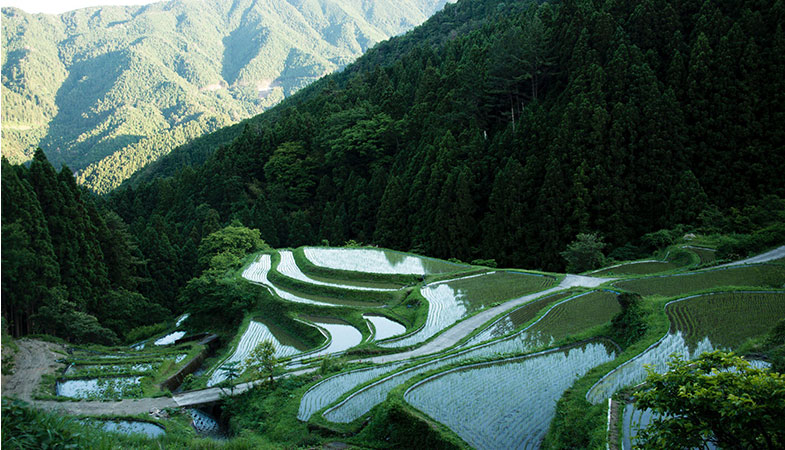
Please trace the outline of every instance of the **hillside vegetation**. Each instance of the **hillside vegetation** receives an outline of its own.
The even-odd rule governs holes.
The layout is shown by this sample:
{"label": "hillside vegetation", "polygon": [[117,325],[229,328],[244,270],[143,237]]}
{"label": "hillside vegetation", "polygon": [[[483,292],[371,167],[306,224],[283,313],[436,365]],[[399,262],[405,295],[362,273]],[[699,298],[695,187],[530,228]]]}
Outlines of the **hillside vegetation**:
{"label": "hillside vegetation", "polygon": [[785,105],[785,49],[783,2],[714,2],[649,0],[641,2],[574,0],[556,3],[467,0],[449,6],[422,26],[405,35],[380,44],[341,73],[330,75],[233,131],[234,140],[196,148],[204,164],[190,165],[188,154],[177,152],[161,170],[172,177],[154,180],[154,174],[113,196],[111,205],[138,233],[153,222],[164,221],[170,242],[183,248],[198,235],[199,226],[209,217],[225,223],[235,219],[261,231],[263,239],[275,247],[355,240],[462,261],[493,258],[501,265],[556,270],[565,268],[560,254],[579,233],[596,233],[606,242],[605,254],[619,260],[635,259],[656,249],[642,236],[665,228],[682,234],[697,227],[709,232],[744,233],[766,230],[758,244],[763,248],[783,241],[781,221],[785,192],[782,117]]}
{"label": "hillside vegetation", "polygon": [[100,193],[109,191],[140,168],[186,142],[263,111],[319,77],[345,66],[374,44],[413,28],[443,6],[446,0],[373,1],[344,0],[284,1],[262,0],[175,0],[142,6],[86,8],[57,15],[29,14],[14,8],[2,9],[2,126],[3,153],[13,164],[31,160],[34,148],[41,146],[55,166],[65,164],[78,172],[77,181]]}

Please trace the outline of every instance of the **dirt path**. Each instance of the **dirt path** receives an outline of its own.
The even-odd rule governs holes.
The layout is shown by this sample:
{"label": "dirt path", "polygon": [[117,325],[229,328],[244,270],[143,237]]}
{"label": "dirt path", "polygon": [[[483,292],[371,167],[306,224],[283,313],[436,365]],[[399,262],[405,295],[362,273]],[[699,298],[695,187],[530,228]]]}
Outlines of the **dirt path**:
{"label": "dirt path", "polygon": [[65,351],[62,345],[36,340],[23,338],[16,341],[19,350],[15,356],[15,363],[13,375],[2,375],[2,395],[14,397],[30,402],[43,374],[53,373],[64,365],[55,361],[65,356],[54,351]]}
{"label": "dirt path", "polygon": [[746,259],[718,266],[716,267],[724,267],[740,265],[747,264],[751,264],[767,262],[776,259],[785,258],[785,246],[781,246],[777,248],[765,253]]}

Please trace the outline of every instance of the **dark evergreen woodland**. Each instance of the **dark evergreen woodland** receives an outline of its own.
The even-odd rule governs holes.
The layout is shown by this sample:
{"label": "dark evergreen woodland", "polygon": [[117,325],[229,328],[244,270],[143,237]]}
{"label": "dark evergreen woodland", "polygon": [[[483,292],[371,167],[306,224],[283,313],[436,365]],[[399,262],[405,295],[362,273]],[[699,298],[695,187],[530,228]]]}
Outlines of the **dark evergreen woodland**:
{"label": "dark evergreen woodland", "polygon": [[772,220],[772,209],[783,209],[776,197],[785,197],[785,44],[785,6],[782,1],[737,1],[645,0],[640,2],[575,0],[557,2],[465,0],[450,6],[410,33],[378,45],[344,72],[321,80],[270,111],[248,122],[238,139],[219,147],[203,166],[182,166],[174,176],[123,189],[112,197],[111,203],[139,237],[152,227],[159,242],[141,242],[146,256],[168,267],[187,266],[188,253],[168,249],[196,247],[203,236],[234,219],[262,231],[262,238],[273,246],[294,246],[323,242],[340,244],[349,239],[465,261],[491,257],[505,265],[553,270],[565,268],[560,252],[580,233],[599,233],[615,258],[635,257],[642,235],[681,224],[719,227],[726,232],[750,232]]}
{"label": "dark evergreen woodland", "polygon": [[149,290],[148,271],[134,238],[121,218],[113,212],[99,209],[93,196],[77,186],[70,170],[65,166],[58,174],[39,149],[28,167],[10,165],[5,158],[2,163],[2,313],[14,335],[42,332],[77,341],[115,343],[131,328],[165,319],[170,313],[165,307],[149,300],[143,294]]}

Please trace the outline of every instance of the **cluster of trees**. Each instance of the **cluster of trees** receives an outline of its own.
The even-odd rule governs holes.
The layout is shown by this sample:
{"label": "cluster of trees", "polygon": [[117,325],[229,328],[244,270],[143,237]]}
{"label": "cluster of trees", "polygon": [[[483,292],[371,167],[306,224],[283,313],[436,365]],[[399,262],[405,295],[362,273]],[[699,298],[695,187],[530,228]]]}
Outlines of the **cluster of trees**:
{"label": "cluster of trees", "polygon": [[124,221],[116,214],[98,206],[94,197],[77,186],[69,169],[65,166],[58,174],[39,148],[29,167],[13,166],[3,157],[2,164],[2,314],[14,336],[36,332],[52,334],[71,340],[110,343],[120,341],[130,329],[165,319],[171,312],[158,301],[150,301],[155,294],[150,281],[149,269],[134,237],[130,234]]}
{"label": "cluster of trees", "polygon": [[[450,5],[420,28],[377,46],[343,72],[322,80],[246,124],[235,140],[218,147],[202,166],[181,166],[174,176],[138,184],[112,195],[111,206],[138,231],[152,222],[164,222],[169,241],[184,247],[209,210],[221,224],[236,219],[261,231],[264,240],[274,246],[294,246],[322,242],[341,243],[349,239],[464,261],[493,258],[501,264],[561,271],[566,265],[561,253],[579,234],[597,233],[607,245],[606,253],[619,259],[633,257],[645,247],[640,236],[680,224],[713,226],[719,217],[733,216],[746,207],[754,207],[761,218],[785,197],[785,182],[777,170],[785,165],[782,113],[785,109],[785,76],[785,42],[783,2],[727,2],[648,0],[640,2],[575,0],[553,3],[476,0]],[[755,220],[733,223],[733,231],[750,232],[758,226]]]}

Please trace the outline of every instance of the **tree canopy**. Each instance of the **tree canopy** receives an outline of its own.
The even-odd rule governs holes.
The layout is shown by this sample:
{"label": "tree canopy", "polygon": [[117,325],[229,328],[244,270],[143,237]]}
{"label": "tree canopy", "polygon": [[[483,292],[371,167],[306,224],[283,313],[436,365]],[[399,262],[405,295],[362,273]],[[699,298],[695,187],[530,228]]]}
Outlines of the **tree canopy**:
{"label": "tree canopy", "polygon": [[659,374],[650,369],[643,389],[635,394],[636,407],[642,409],[651,408],[657,415],[647,427],[638,433],[638,445],[642,448],[705,448],[709,442],[720,448],[739,449],[776,449],[785,447],[785,375],[765,369],[754,368],[744,359],[731,353],[716,351],[702,354],[696,361],[684,360],[677,356],[669,363],[667,372]]}

